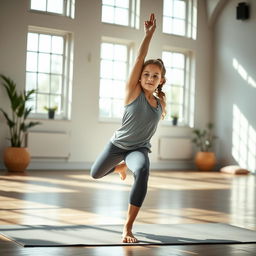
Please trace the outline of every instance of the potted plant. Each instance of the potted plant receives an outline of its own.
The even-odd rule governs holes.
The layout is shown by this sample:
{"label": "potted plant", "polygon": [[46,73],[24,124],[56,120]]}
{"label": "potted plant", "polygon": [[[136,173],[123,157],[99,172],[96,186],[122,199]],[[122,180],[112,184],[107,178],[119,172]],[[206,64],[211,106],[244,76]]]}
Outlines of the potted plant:
{"label": "potted plant", "polygon": [[56,109],[57,111],[57,106],[51,107],[49,107],[45,106],[44,108],[47,112],[48,110],[48,118],[50,119],[54,119],[55,113]]}
{"label": "potted plant", "polygon": [[171,116],[172,120],[172,123],[175,127],[177,125],[178,121],[178,114],[172,114]]}
{"label": "potted plant", "polygon": [[213,143],[216,138],[216,137],[213,133],[213,123],[208,123],[206,129],[201,130],[199,129],[194,129],[193,131],[194,137],[192,141],[196,146],[199,150],[196,154],[195,159],[195,164],[199,170],[204,171],[209,171],[213,169],[216,164],[216,160],[215,153],[211,151],[213,146]]}
{"label": "potted plant", "polygon": [[34,126],[39,124],[39,122],[25,122],[29,114],[32,110],[31,106],[30,108],[26,107],[26,102],[30,100],[32,95],[35,93],[35,90],[24,91],[19,93],[17,91],[16,84],[9,78],[1,74],[0,75],[0,79],[2,80],[2,84],[5,89],[9,99],[11,107],[11,116],[1,108],[0,109],[4,116],[7,122],[9,129],[11,146],[6,148],[4,151],[4,163],[9,171],[24,171],[27,167],[30,161],[30,155],[27,149],[24,145],[25,134],[27,133],[28,129]]}

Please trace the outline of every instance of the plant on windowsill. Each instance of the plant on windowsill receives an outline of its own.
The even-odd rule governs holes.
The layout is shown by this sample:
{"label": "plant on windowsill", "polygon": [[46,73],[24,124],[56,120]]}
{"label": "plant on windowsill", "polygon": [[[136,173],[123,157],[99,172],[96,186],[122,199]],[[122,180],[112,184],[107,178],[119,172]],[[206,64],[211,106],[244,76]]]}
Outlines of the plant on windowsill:
{"label": "plant on windowsill", "polygon": [[194,129],[193,131],[194,137],[191,141],[195,144],[199,151],[196,153],[195,160],[195,164],[199,170],[204,171],[209,171],[213,169],[216,164],[216,160],[215,153],[211,151],[213,146],[214,141],[217,137],[213,134],[213,129],[214,125],[212,123],[208,123],[206,127],[207,128],[202,130],[198,129]]}
{"label": "plant on windowsill", "polygon": [[172,118],[172,122],[173,126],[176,126],[178,122],[178,118],[179,118],[178,114],[172,114],[171,117]]}
{"label": "plant on windowsill", "polygon": [[0,110],[5,118],[8,126],[9,127],[11,147],[7,147],[4,151],[4,163],[9,171],[24,171],[29,164],[30,160],[30,155],[26,147],[23,147],[24,143],[25,136],[27,132],[30,128],[41,123],[38,122],[25,122],[32,109],[31,107],[26,107],[26,102],[30,100],[32,95],[35,93],[35,90],[24,91],[19,93],[13,80],[1,74],[0,75],[0,79],[2,80],[2,84],[5,89],[8,96],[11,107],[11,116],[0,107]]}
{"label": "plant on windowsill", "polygon": [[57,106],[51,107],[49,107],[45,106],[44,108],[47,112],[48,110],[48,118],[50,119],[54,119],[55,114],[55,110],[56,112],[58,108]]}

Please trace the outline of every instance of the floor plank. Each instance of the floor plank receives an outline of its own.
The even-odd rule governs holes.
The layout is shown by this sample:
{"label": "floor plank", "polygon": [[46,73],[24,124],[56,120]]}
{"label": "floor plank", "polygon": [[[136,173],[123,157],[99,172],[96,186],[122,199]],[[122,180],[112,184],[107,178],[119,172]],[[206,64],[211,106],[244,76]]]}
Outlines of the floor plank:
{"label": "floor plank", "polygon": [[[121,181],[117,175],[113,174],[96,181],[90,178],[88,171],[69,171],[53,170],[45,171],[31,170],[24,174],[0,172],[0,225],[23,224],[35,225],[100,224],[122,224],[125,219],[130,188],[133,181],[132,175],[128,175],[126,181]],[[255,175],[231,175],[215,172],[173,171],[151,171],[147,196],[137,219],[136,223],[159,223],[163,224],[182,223],[220,222],[230,224],[249,229],[256,230],[256,180]],[[164,255],[255,255],[256,244],[220,245],[167,246],[150,246],[98,247],[32,248],[22,248],[0,236],[0,255],[75,255],[105,255],[117,256]]]}

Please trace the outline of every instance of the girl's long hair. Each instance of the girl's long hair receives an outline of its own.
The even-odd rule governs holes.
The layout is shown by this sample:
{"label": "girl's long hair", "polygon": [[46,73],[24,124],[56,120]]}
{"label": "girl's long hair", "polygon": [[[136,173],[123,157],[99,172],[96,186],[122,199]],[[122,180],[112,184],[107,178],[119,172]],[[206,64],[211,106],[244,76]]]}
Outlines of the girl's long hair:
{"label": "girl's long hair", "polygon": [[162,90],[163,85],[166,83],[166,76],[165,78],[166,70],[164,64],[162,60],[163,59],[150,59],[146,61],[145,62],[143,66],[142,71],[148,65],[153,64],[158,66],[161,70],[161,77],[163,80],[162,84],[159,84],[156,90],[155,91],[155,95],[161,100],[163,104],[163,109],[162,118],[163,120],[166,115],[166,96],[164,92]]}

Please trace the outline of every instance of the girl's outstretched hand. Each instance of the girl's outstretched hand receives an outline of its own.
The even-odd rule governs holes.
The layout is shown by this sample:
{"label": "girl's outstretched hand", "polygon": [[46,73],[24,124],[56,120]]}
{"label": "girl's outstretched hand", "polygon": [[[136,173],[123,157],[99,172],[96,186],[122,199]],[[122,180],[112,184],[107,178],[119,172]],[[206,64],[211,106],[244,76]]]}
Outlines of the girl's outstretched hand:
{"label": "girl's outstretched hand", "polygon": [[153,12],[150,16],[150,20],[144,21],[144,27],[145,33],[149,35],[153,35],[154,32],[156,27],[156,20],[154,15]]}

